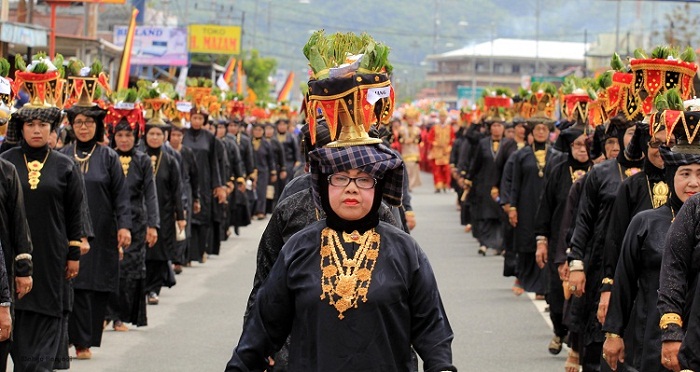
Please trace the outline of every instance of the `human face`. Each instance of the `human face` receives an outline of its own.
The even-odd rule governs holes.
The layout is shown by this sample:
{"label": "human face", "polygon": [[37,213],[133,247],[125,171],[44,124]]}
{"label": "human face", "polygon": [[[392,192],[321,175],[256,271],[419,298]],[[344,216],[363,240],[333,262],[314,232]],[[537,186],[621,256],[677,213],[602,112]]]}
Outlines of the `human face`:
{"label": "human face", "polygon": [[27,122],[23,125],[22,130],[23,137],[29,146],[35,148],[39,148],[44,146],[48,143],[51,130],[51,124],[47,122],[43,122],[37,119]]}
{"label": "human face", "polygon": [[222,125],[217,125],[216,128],[216,137],[218,138],[222,138],[225,136],[226,132],[226,127]]}
{"label": "human face", "polygon": [[518,140],[519,142],[523,142],[525,139],[526,130],[524,126],[522,125],[516,125],[514,128],[514,138]]}
{"label": "human face", "polygon": [[133,149],[135,142],[135,138],[133,132],[129,130],[121,130],[116,133],[114,137],[115,143],[117,149],[123,152],[127,152]]}
{"label": "human face", "polygon": [[586,145],[587,135],[583,134],[577,138],[572,142],[571,147],[571,153],[573,158],[577,161],[581,163],[586,163],[589,159],[589,155],[588,150]]}
{"label": "human face", "polygon": [[191,115],[190,120],[191,128],[197,130],[201,129],[204,124],[205,118],[204,120],[204,115],[198,114],[195,114]]}
{"label": "human face", "polygon": [[549,129],[546,124],[544,124],[540,123],[535,125],[532,132],[534,139],[534,141],[538,143],[542,143],[546,142],[549,138]]}
{"label": "human face", "polygon": [[154,148],[160,148],[163,144],[165,140],[165,136],[163,131],[158,128],[152,128],[147,132],[146,137],[146,141],[149,147]]}
{"label": "human face", "polygon": [[[663,169],[664,165],[663,160],[660,155],[659,146],[666,144],[667,137],[666,130],[657,132],[654,136],[650,141],[648,145],[647,155],[649,160],[655,167]],[[669,148],[675,146],[675,137],[671,134],[671,140]]]}
{"label": "human face", "polygon": [[632,127],[626,129],[625,134],[624,132],[623,143],[626,148],[631,141],[635,131],[636,126],[632,126]]}
{"label": "human face", "polygon": [[179,131],[173,130],[170,135],[170,139],[169,141],[172,146],[176,148],[179,148],[182,142],[183,137],[183,133]]}
{"label": "human face", "polygon": [[505,129],[504,133],[504,137],[509,139],[513,139],[515,134],[515,130],[512,128],[507,128],[509,129]]}
{"label": "human face", "polygon": [[618,138],[608,138],[605,142],[604,146],[606,158],[609,159],[615,158],[618,156],[620,149],[619,143],[617,139]]}
{"label": "human face", "polygon": [[287,133],[288,129],[288,123],[283,121],[282,121],[277,124],[277,132],[281,134],[283,134]]}
{"label": "human face", "polygon": [[87,142],[93,139],[95,135],[96,131],[96,123],[94,119],[86,116],[82,114],[77,114],[74,120],[71,124],[73,128],[77,139],[81,142]]}
{"label": "human face", "polygon": [[[332,210],[341,218],[345,220],[352,221],[358,220],[366,216],[370,211],[373,205],[375,189],[374,187],[369,189],[359,188],[355,182],[351,182],[346,186],[334,186],[329,183],[328,189],[329,203]],[[335,173],[335,174],[353,178],[372,177],[368,174],[357,169],[350,169],[352,170]]]}
{"label": "human face", "polygon": [[264,130],[264,134],[266,138],[271,138],[274,134],[274,128],[270,126],[265,126]]}
{"label": "human face", "polygon": [[681,166],[678,168],[674,176],[674,190],[679,199],[683,202],[700,191],[700,164],[690,164]]}
{"label": "human face", "polygon": [[233,135],[237,135],[239,130],[239,126],[237,124],[233,123],[229,123],[229,124],[227,127],[228,133]]}
{"label": "human face", "polygon": [[505,130],[503,123],[499,122],[495,122],[491,124],[490,130],[492,138],[493,139],[500,139],[502,138],[504,133],[504,128]]}
{"label": "human face", "polygon": [[253,137],[257,139],[261,138],[262,137],[264,133],[264,129],[263,128],[259,126],[255,126],[252,131]]}

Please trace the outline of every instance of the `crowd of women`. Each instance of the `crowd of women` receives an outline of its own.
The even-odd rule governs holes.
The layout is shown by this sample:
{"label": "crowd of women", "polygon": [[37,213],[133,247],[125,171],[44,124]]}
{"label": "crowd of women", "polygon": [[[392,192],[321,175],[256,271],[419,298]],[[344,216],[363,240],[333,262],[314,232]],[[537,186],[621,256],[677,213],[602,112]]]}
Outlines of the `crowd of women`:
{"label": "crowd of women", "polygon": [[[698,114],[692,83],[697,67],[693,59],[683,60],[669,48],[669,56],[630,59],[629,65],[602,75],[598,80],[570,79],[558,90],[543,84],[513,97],[504,92],[486,94],[483,112],[465,112],[452,147],[453,181],[461,212],[461,222],[479,243],[478,254],[504,256],[504,276],[516,277],[512,290],[516,296],[528,291],[547,303],[554,334],[547,347],[550,353],[559,354],[564,344],[570,346],[565,366],[566,372],[620,370],[639,371],[700,370],[699,316],[696,291],[698,222],[695,194],[700,191],[700,145],[697,141]],[[562,114],[557,120],[554,108],[560,108]]]}
{"label": "crowd of women", "polygon": [[70,368],[70,347],[74,347],[77,359],[91,359],[93,347],[100,347],[103,331],[111,323],[114,331],[129,331],[128,323],[139,327],[148,325],[147,305],[157,305],[162,287],[175,285],[177,275],[194,262],[205,263],[208,255],[219,255],[220,242],[250,223],[253,216],[263,219],[272,208],[275,198],[300,165],[299,143],[286,118],[278,119],[271,134],[264,136],[263,123],[254,123],[249,137],[249,123],[230,115],[210,119],[206,106],[193,103],[187,113],[188,123],[179,120],[183,113],[171,121],[158,110],[151,110],[145,118],[142,105],[115,101],[97,104],[81,93],[61,110],[46,89],[37,89],[37,81],[48,84],[57,81],[55,70],[19,73],[17,95],[1,103],[0,123],[6,131],[0,152],[0,223],[0,239],[5,265],[0,265],[0,362],[3,370],[10,354],[16,371],[45,371]]}

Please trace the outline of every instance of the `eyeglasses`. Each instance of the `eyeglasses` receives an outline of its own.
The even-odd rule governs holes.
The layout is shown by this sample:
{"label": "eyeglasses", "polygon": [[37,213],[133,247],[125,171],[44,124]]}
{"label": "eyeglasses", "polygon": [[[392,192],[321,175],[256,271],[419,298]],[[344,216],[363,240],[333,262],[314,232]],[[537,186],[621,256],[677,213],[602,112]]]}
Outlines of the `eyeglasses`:
{"label": "eyeglasses", "polygon": [[84,126],[90,128],[94,127],[96,123],[94,120],[90,119],[86,120],[77,120],[72,123],[73,127],[79,127]]}
{"label": "eyeglasses", "polygon": [[344,187],[348,186],[353,181],[357,187],[361,189],[370,189],[374,188],[377,182],[375,178],[371,177],[360,177],[354,178],[339,174],[334,174],[327,177],[330,185],[337,187]]}
{"label": "eyeglasses", "polygon": [[670,148],[671,147],[675,146],[675,140],[672,140],[666,145],[664,141],[656,140],[658,139],[654,139],[648,142],[648,146],[655,149],[661,147],[659,146],[665,145]]}

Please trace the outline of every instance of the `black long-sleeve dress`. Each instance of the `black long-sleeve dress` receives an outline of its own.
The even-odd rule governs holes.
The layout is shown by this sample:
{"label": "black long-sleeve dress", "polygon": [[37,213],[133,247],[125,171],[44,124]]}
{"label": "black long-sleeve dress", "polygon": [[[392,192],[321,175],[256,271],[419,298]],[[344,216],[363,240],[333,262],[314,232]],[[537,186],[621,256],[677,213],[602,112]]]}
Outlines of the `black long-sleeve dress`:
{"label": "black long-sleeve dress", "polygon": [[[12,347],[13,362],[19,370],[53,370],[53,359],[57,354],[62,335],[61,328],[66,294],[64,288],[67,260],[80,260],[80,248],[71,242],[79,242],[83,234],[83,225],[82,216],[80,212],[84,197],[81,174],[74,162],[66,156],[45,147],[39,149],[31,148],[23,143],[21,147],[16,147],[2,154],[3,158],[15,165],[24,197],[24,205],[33,245],[33,286],[32,291],[16,302],[15,311],[14,341]],[[44,162],[36,188],[32,189],[29,183],[27,163],[33,161]]]}
{"label": "black long-sleeve dress", "polygon": [[280,253],[267,280],[258,293],[240,340],[225,370],[230,371],[262,370],[266,368],[265,358],[285,343],[287,335],[291,335],[289,371],[343,370],[372,371],[408,371],[411,367],[411,344],[423,360],[427,372],[457,370],[452,366],[450,345],[453,335],[443,308],[433,273],[427,258],[416,242],[401,230],[382,222],[375,228],[380,237],[380,246],[372,277],[388,279],[372,283],[368,288],[367,301],[345,312],[343,320],[339,318],[336,308],[318,297],[321,287],[320,251],[322,230],[326,227],[325,219],[311,225],[291,238]]}
{"label": "black long-sleeve dress", "polygon": [[667,371],[661,364],[661,331],[658,326],[660,318],[657,308],[660,269],[666,236],[673,217],[671,205],[665,205],[657,209],[644,211],[637,214],[632,218],[622,243],[618,264],[615,273],[607,315],[602,330],[627,337],[625,330],[632,332],[634,350],[625,349],[625,364],[633,367],[641,372]]}
{"label": "black long-sleeve dress", "polygon": [[128,249],[124,250],[123,258],[120,264],[120,281],[118,301],[112,310],[116,312],[116,319],[139,326],[147,326],[146,305],[144,291],[146,276],[146,252],[151,248],[147,248],[146,237],[147,227],[160,229],[160,221],[156,191],[150,159],[143,152],[133,149],[125,154],[118,151],[120,156],[130,156],[131,160],[126,175],[126,182],[130,195],[132,219],[132,243]]}
{"label": "black long-sleeve dress", "polygon": [[[146,251],[146,284],[145,289],[146,293],[152,292],[159,294],[164,281],[168,274],[168,261],[175,259],[175,252],[176,220],[184,220],[184,211],[182,206],[180,170],[175,158],[161,149],[147,148],[147,155],[151,157],[149,161],[149,170],[154,177],[160,220],[159,234],[157,243]],[[155,168],[152,161],[155,157]]]}
{"label": "black long-sleeve dress", "polygon": [[75,297],[73,311],[69,325],[69,333],[72,344],[81,347],[101,346],[103,324],[109,293],[118,291],[119,277],[119,257],[117,235],[119,229],[132,229],[129,193],[117,153],[110,148],[96,144],[93,140],[88,143],[75,143],[63,148],[62,152],[78,161],[76,157],[85,160],[79,161],[84,180],[90,214],[95,237],[90,244],[92,249],[80,257],[80,273],[74,280]]}
{"label": "black long-sleeve dress", "polygon": [[187,251],[191,237],[191,229],[192,209],[194,200],[199,200],[199,195],[198,172],[195,161],[194,154],[189,147],[181,146],[180,150],[176,150],[177,154],[176,159],[179,165],[181,173],[181,178],[182,202],[185,213],[185,217],[187,224],[185,230],[186,238],[181,241],[176,241],[175,255],[172,263],[179,264],[187,262]]}
{"label": "black long-sleeve dress", "polygon": [[682,208],[678,211],[673,211],[675,218],[668,231],[665,242],[659,280],[658,301],[657,307],[660,315],[675,313],[681,315],[683,322],[683,328],[671,323],[667,329],[661,331],[661,341],[682,341],[678,359],[682,369],[700,370],[700,300],[700,288],[697,284],[697,275],[700,270],[700,249],[697,244],[700,240],[700,195],[696,194],[685,201]]}
{"label": "black long-sleeve dress", "polygon": [[474,221],[473,227],[474,235],[481,245],[489,248],[502,249],[503,243],[502,211],[500,205],[491,196],[491,189],[498,186],[499,174],[495,164],[495,159],[501,148],[494,152],[492,138],[488,137],[480,140],[475,150],[469,168],[468,178],[473,182],[472,190],[470,194],[472,217]]}
{"label": "black long-sleeve dress", "polygon": [[[535,146],[526,147],[513,154],[513,178],[509,201],[511,208],[517,208],[517,224],[513,230],[513,248],[518,256],[517,276],[524,291],[540,294],[547,294],[547,284],[544,270],[537,266],[535,259],[536,246],[535,235],[535,220],[537,209],[540,204],[540,198],[545,186],[544,169],[539,169],[535,155]],[[551,152],[546,144],[540,144],[544,147],[540,150],[546,151],[545,164],[551,160]]]}
{"label": "black long-sleeve dress", "polygon": [[252,139],[254,157],[257,171],[256,192],[256,200],[253,212],[254,215],[264,215],[265,213],[267,188],[272,174],[276,174],[277,164],[275,157],[274,150],[270,142],[262,138],[257,139]]}
{"label": "black long-sleeve dress", "polygon": [[201,261],[204,254],[208,246],[207,241],[212,223],[213,215],[213,205],[214,203],[213,190],[225,184],[221,177],[216,150],[216,140],[213,134],[205,130],[200,130],[188,129],[185,133],[183,139],[183,146],[190,148],[194,154],[195,158],[195,163],[198,170],[200,212],[192,216],[191,238],[189,242],[189,259],[193,261]]}

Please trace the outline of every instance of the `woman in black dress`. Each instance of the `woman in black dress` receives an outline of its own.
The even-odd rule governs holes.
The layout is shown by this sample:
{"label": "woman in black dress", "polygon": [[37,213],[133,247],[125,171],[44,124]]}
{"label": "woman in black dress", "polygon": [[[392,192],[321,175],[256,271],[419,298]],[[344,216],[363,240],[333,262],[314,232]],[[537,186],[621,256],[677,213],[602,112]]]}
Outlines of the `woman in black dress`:
{"label": "woman in black dress", "polygon": [[131,244],[131,230],[132,225],[129,192],[118,155],[115,151],[108,147],[98,144],[104,137],[105,126],[103,122],[106,111],[96,106],[76,106],[66,110],[77,141],[61,149],[62,153],[72,157],[83,173],[90,215],[95,236],[90,244],[91,248],[88,253],[80,257],[81,270],[74,282],[75,299],[69,326],[70,343],[76,346],[77,359],[90,359],[92,355],[90,347],[100,347],[108,299],[110,294],[118,291],[119,277],[119,257]]}
{"label": "woman in black dress", "polygon": [[58,125],[62,117],[60,109],[53,107],[37,107],[25,106],[12,115],[11,124],[21,136],[20,146],[3,153],[2,157],[12,163],[17,170],[24,196],[24,205],[33,245],[33,288],[28,294],[20,292],[15,309],[15,333],[11,351],[15,367],[19,371],[52,370],[61,341],[63,316],[67,294],[64,288],[66,281],[77,276],[80,268],[80,241],[84,235],[81,208],[84,196],[81,174],[72,159],[48,148],[49,133]]}
{"label": "woman in black dress", "polygon": [[110,125],[111,146],[117,151],[130,196],[132,219],[132,241],[130,247],[124,251],[123,258],[120,263],[120,273],[119,292],[111,294],[108,320],[113,320],[113,328],[117,331],[129,331],[124,322],[139,326],[147,326],[145,290],[146,272],[146,253],[148,249],[152,248],[158,239],[159,217],[155,183],[149,158],[142,152],[135,148],[141,128],[140,123],[136,122],[131,123],[124,118],[114,125]]}

